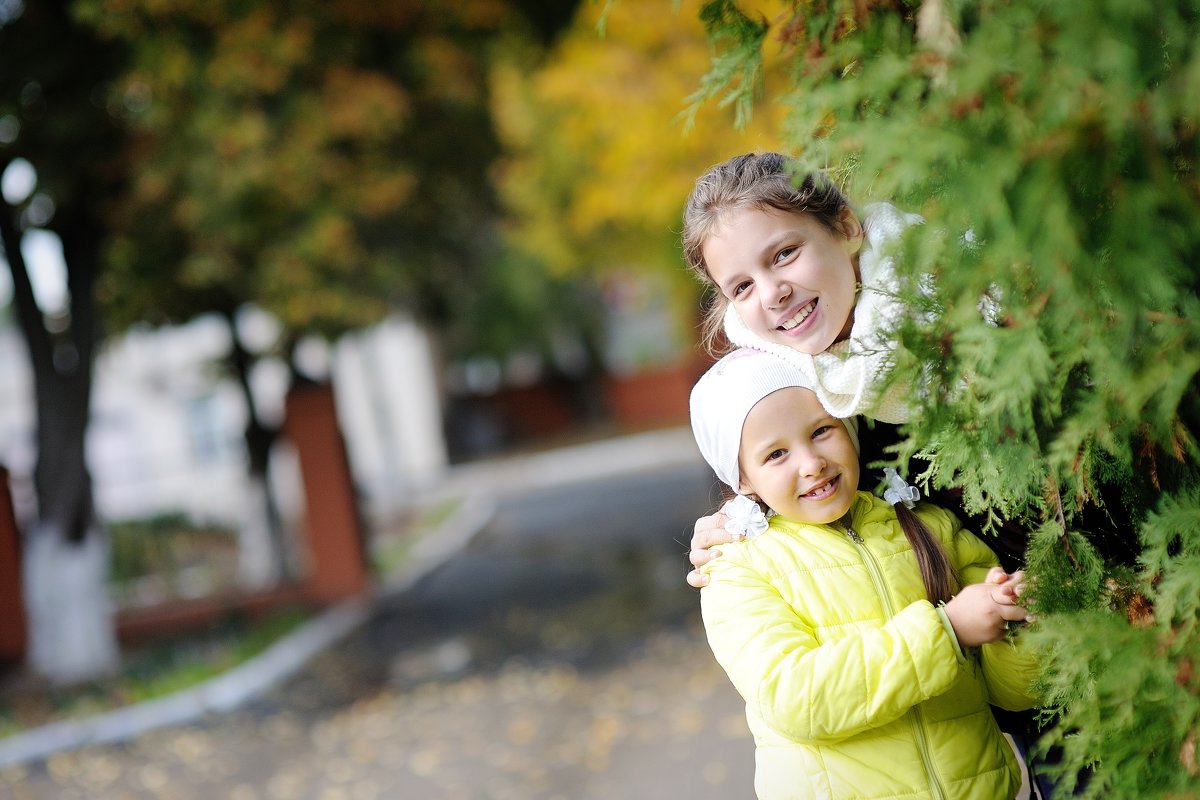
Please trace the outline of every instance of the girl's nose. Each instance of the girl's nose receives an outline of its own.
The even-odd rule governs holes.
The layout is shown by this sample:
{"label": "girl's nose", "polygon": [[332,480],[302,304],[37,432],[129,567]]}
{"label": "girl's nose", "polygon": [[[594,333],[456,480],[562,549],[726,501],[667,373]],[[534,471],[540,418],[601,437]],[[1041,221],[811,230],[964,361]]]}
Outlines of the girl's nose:
{"label": "girl's nose", "polygon": [[807,477],[820,475],[825,469],[827,465],[826,459],[818,453],[813,451],[807,451],[799,454],[798,466],[801,476]]}
{"label": "girl's nose", "polygon": [[783,306],[791,295],[791,288],[785,283],[781,281],[776,281],[765,285],[760,296],[767,310],[772,310],[777,309]]}

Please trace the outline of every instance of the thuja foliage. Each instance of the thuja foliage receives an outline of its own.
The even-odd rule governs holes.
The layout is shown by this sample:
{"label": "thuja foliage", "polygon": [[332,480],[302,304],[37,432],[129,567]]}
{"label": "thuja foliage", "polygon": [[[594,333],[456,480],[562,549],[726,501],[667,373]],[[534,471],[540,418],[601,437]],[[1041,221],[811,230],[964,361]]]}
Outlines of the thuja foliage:
{"label": "thuja foliage", "polygon": [[[1200,585],[1200,170],[1200,5],[1193,0],[1104,0],[1083,4],[1020,0],[827,0],[793,1],[757,13],[736,2],[707,3],[716,56],[700,97],[728,102],[780,102],[789,108],[789,142],[807,166],[827,169],[860,203],[884,198],[923,215],[898,252],[904,295],[914,312],[902,328],[893,379],[907,382],[920,408],[898,460],[916,452],[928,459],[925,482],[962,488],[965,511],[1030,532],[1026,560],[1036,586],[1031,603],[1039,618],[1026,632],[1045,653],[1041,690],[1052,726],[1041,744],[1061,747],[1060,780],[1089,797],[1193,797],[1200,787],[1197,747]],[[788,92],[764,98],[753,72],[764,48],[779,48],[794,67]]]}

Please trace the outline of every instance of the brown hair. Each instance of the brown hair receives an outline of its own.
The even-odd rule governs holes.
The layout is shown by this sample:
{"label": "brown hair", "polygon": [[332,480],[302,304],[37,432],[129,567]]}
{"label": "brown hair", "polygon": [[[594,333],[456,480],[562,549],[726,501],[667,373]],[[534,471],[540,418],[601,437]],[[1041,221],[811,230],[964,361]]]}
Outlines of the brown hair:
{"label": "brown hair", "polygon": [[912,548],[917,561],[928,598],[931,603],[948,602],[953,596],[958,587],[957,576],[942,546],[914,510],[907,507],[902,501],[893,505],[899,523]]}
{"label": "brown hair", "polygon": [[[775,152],[739,155],[713,167],[697,180],[685,206],[681,241],[686,265],[699,279],[716,288],[703,257],[703,247],[725,212],[745,208],[768,208],[810,214],[832,232],[843,236],[842,213],[851,207],[847,198],[821,173],[801,174],[794,159]],[[711,352],[721,329],[721,323],[728,301],[718,290],[706,309],[701,327],[703,344]]]}

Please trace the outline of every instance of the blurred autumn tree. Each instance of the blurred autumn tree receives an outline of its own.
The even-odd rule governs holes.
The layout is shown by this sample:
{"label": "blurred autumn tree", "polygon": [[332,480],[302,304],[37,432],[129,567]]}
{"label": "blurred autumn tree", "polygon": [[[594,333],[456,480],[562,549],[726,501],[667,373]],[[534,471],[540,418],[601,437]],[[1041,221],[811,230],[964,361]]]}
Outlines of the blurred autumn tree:
{"label": "blurred autumn tree", "polygon": [[175,320],[252,301],[274,314],[288,331],[334,334],[378,319],[392,307],[408,308],[434,323],[443,322],[495,247],[491,230],[496,212],[485,174],[498,149],[489,119],[485,76],[492,39],[517,23],[518,7],[489,0],[454,4],[376,3],[357,0],[302,4],[153,2],[121,3],[119,9],[104,0],[81,0],[75,8],[104,35],[121,39],[132,51],[132,67],[113,88],[124,100],[124,122],[133,133],[134,182],[115,210],[102,297],[122,322],[145,319]]}
{"label": "blurred autumn tree", "polygon": [[[494,173],[509,220],[505,238],[523,260],[541,262],[552,275],[592,278],[620,270],[656,276],[670,287],[671,307],[666,310],[691,339],[700,290],[682,268],[677,244],[682,205],[694,181],[706,168],[736,152],[779,147],[780,116],[768,108],[740,131],[727,124],[727,110],[708,106],[697,108],[690,134],[686,98],[696,91],[696,81],[707,69],[711,50],[698,15],[699,3],[688,0],[678,3],[581,3],[571,26],[540,64],[532,63],[518,50],[506,50],[493,75],[493,110],[506,152]],[[767,81],[781,77],[768,66]]]}
{"label": "blurred autumn tree", "polygon": [[[38,472],[38,487],[64,481],[73,494],[61,503],[41,503],[42,514],[61,505],[62,530],[85,540],[76,520],[92,516],[82,451],[92,357],[98,331],[90,311],[98,298],[114,331],[139,320],[169,323],[212,311],[231,319],[249,302],[274,314],[283,323],[283,353],[305,332],[334,335],[402,307],[435,326],[460,318],[499,250],[494,228],[497,208],[487,182],[488,166],[499,150],[489,117],[487,67],[499,38],[511,38],[535,52],[569,16],[572,4],[487,0],[441,4],[411,2],[379,4],[358,0],[297,3],[76,1],[15,8],[4,22],[2,119],[14,119],[14,134],[0,145],[5,160],[23,156],[33,162],[58,211],[50,222],[38,222],[23,208],[8,208],[2,232],[14,274],[24,272],[18,240],[29,226],[66,227],[75,209],[87,224],[83,234],[63,230],[75,314],[70,328],[81,336],[70,373],[85,379],[61,390],[38,382],[39,430],[57,432],[80,477],[60,466]],[[246,377],[252,358],[233,328],[235,345],[230,361],[245,387],[252,418],[247,434],[252,470],[263,485],[273,431],[256,414]],[[43,619],[30,626],[36,637],[55,626]],[[74,416],[53,416],[68,397]],[[105,604],[77,598],[72,605],[99,609]],[[107,632],[103,618],[85,627]],[[18,298],[28,295],[18,275]]]}
{"label": "blurred autumn tree", "polygon": [[100,0],[79,0],[75,11],[104,36],[119,38],[131,51],[131,68],[115,86],[132,139],[129,158],[134,167],[130,189],[115,202],[100,298],[117,327],[139,320],[174,322],[212,311],[228,319],[234,342],[230,363],[250,410],[246,434],[251,481],[279,562],[284,565],[281,524],[268,490],[274,428],[259,414],[248,376],[257,356],[238,337],[237,311],[249,302],[271,313],[282,325],[284,358],[302,334],[335,336],[404,308],[437,329],[462,316],[463,299],[473,295],[498,251],[493,231],[496,208],[485,176],[498,151],[488,114],[486,75],[492,42],[501,31],[533,38],[515,5],[483,1],[440,5],[405,3],[383,5],[357,0],[308,4],[151,2],[113,4]]}

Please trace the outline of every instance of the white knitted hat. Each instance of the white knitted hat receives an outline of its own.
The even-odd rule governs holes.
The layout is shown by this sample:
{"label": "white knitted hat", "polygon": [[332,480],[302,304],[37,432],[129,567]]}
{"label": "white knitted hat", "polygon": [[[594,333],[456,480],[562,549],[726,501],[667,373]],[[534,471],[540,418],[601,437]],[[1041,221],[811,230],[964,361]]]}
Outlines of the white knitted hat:
{"label": "white knitted hat", "polygon": [[[690,395],[690,413],[692,429],[700,452],[719,478],[737,492],[739,485],[739,453],[742,428],[749,412],[760,400],[783,388],[798,387],[813,389],[813,383],[800,368],[774,355],[749,348],[741,348],[722,357],[696,383]],[[855,419],[844,419],[846,429],[856,449],[858,445]]]}

